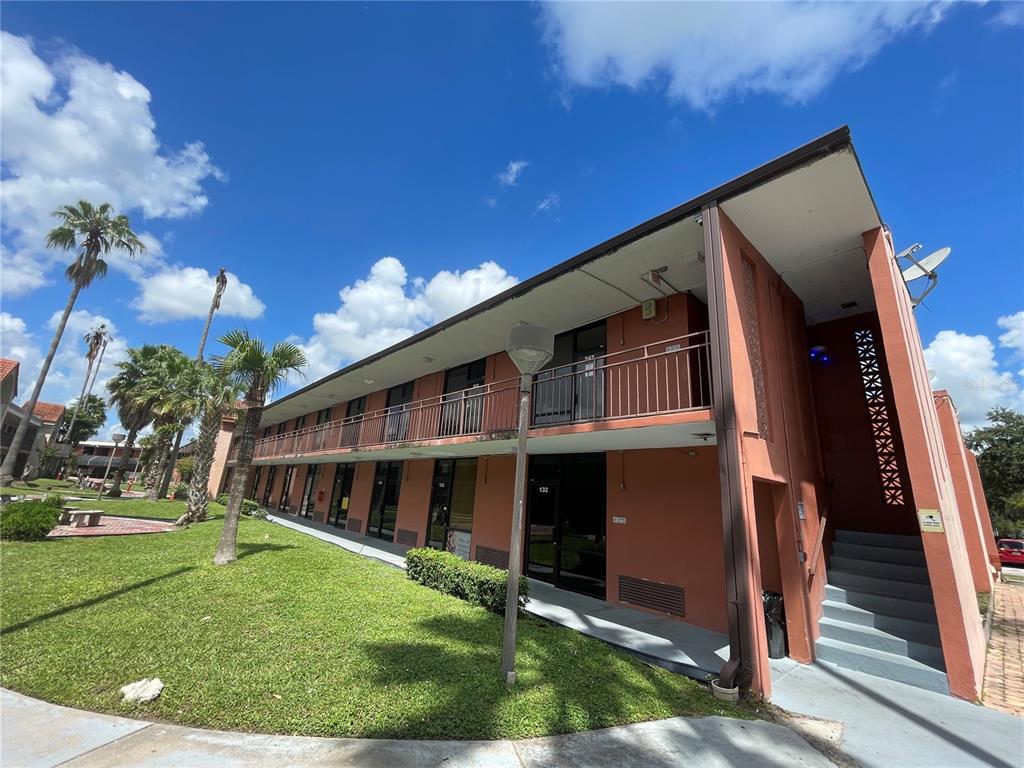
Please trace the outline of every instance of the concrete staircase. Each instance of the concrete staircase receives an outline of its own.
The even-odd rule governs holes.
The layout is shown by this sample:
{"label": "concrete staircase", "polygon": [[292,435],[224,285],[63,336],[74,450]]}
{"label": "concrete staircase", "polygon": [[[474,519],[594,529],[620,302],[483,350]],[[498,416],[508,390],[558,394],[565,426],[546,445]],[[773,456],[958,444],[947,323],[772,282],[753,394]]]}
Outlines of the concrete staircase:
{"label": "concrete staircase", "polygon": [[942,693],[949,693],[932,596],[920,537],[890,535],[837,530],[833,544],[816,654],[818,659],[843,667]]}

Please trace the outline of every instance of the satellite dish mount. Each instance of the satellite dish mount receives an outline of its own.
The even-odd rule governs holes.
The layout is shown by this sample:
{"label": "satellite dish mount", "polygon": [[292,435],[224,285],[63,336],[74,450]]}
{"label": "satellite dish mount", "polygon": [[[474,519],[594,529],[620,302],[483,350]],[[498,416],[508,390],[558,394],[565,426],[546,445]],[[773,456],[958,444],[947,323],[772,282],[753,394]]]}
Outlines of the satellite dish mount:
{"label": "satellite dish mount", "polygon": [[896,256],[897,260],[906,259],[911,262],[910,266],[902,270],[902,276],[906,284],[921,278],[927,278],[928,282],[924,290],[915,297],[907,285],[913,307],[917,306],[934,290],[938,282],[937,268],[949,257],[952,248],[944,247],[921,259],[915,258],[914,254],[922,247],[920,243],[916,243]]}

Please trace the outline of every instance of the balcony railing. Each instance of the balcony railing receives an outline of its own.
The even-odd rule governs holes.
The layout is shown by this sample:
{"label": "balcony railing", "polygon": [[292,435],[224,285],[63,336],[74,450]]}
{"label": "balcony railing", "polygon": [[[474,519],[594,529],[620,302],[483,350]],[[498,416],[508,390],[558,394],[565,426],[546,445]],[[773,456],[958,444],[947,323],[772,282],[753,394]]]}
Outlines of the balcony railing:
{"label": "balcony railing", "polygon": [[[708,332],[699,332],[546,370],[537,375],[533,388],[531,408],[531,428],[659,415],[711,407]],[[505,435],[516,430],[518,379],[508,379],[260,439],[255,446],[254,459],[264,459],[325,451],[358,450],[455,437]],[[229,453],[229,461],[237,459],[237,446]]]}

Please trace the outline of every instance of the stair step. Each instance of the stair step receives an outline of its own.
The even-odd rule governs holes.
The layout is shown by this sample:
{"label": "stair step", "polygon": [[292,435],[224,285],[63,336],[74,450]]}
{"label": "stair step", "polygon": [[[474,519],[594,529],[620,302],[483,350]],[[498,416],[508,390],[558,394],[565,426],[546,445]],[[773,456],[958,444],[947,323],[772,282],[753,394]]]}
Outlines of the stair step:
{"label": "stair step", "polygon": [[849,604],[828,599],[822,603],[824,618],[867,627],[872,627],[911,641],[934,647],[940,647],[940,637],[938,628],[934,621],[923,621],[886,615]]}
{"label": "stair step", "polygon": [[815,644],[816,655],[819,660],[832,663],[844,668],[858,671],[875,676],[904,683],[940,693],[949,694],[948,680],[945,673],[928,665],[906,657],[856,645],[832,638],[822,637]]}
{"label": "stair step", "polygon": [[929,601],[909,600],[891,596],[869,593],[843,587],[833,584],[827,584],[825,588],[825,601],[854,606],[863,610],[891,617],[934,624],[937,620],[933,604]]}
{"label": "stair step", "polygon": [[919,550],[873,546],[835,541],[832,546],[832,555],[855,559],[908,565],[925,566],[926,562],[924,552]]}
{"label": "stair step", "polygon": [[941,648],[912,641],[880,629],[824,617],[819,623],[821,636],[846,642],[856,646],[890,653],[915,660],[937,669],[944,669],[944,660]]}
{"label": "stair step", "polygon": [[844,572],[863,576],[922,584],[930,584],[927,568],[922,566],[891,563],[848,558],[843,556],[833,555],[829,562],[829,568]]}
{"label": "stair step", "polygon": [[829,569],[828,578],[829,583],[842,588],[855,591],[932,604],[932,593],[929,585],[867,576],[846,572],[840,569]]}
{"label": "stair step", "polygon": [[834,539],[839,542],[872,546],[916,550],[923,550],[919,536],[913,536],[871,533],[866,532],[843,530],[836,530]]}

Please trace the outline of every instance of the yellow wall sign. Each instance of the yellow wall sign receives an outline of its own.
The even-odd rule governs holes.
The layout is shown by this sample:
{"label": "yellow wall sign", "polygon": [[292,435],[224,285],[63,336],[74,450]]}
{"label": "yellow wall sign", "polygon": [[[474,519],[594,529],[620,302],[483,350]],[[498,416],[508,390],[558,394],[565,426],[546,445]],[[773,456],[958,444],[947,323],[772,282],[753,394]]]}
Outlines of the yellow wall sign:
{"label": "yellow wall sign", "polygon": [[921,533],[927,533],[932,532],[943,533],[944,529],[941,511],[933,509],[920,509],[917,511]]}

